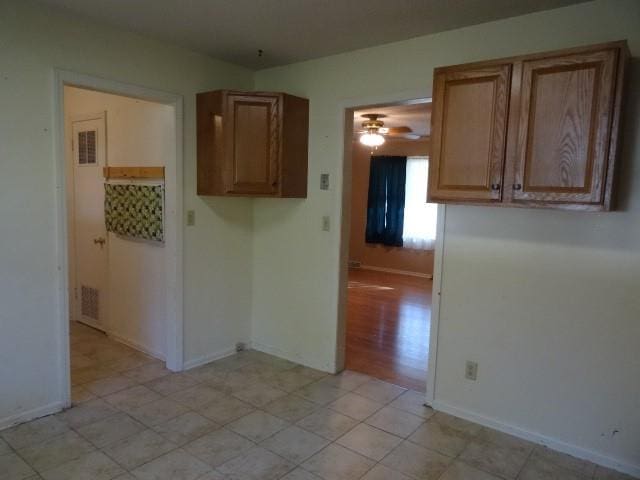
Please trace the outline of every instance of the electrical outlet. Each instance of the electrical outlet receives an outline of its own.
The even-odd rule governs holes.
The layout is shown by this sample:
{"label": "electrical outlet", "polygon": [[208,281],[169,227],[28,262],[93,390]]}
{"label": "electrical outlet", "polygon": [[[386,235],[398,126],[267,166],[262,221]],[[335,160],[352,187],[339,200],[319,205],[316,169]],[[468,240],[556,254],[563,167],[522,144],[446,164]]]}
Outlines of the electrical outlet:
{"label": "electrical outlet", "polygon": [[329,174],[327,173],[322,173],[320,177],[320,189],[323,190],[329,190]]}
{"label": "electrical outlet", "polygon": [[194,226],[195,224],[195,211],[193,210],[188,210],[187,213],[187,226]]}
{"label": "electrical outlet", "polygon": [[330,231],[330,217],[328,216],[323,216],[322,219],[322,230],[325,231]]}
{"label": "electrical outlet", "polygon": [[465,378],[471,380],[475,381],[477,378],[478,367],[478,363],[476,362],[470,361],[466,361],[465,372]]}

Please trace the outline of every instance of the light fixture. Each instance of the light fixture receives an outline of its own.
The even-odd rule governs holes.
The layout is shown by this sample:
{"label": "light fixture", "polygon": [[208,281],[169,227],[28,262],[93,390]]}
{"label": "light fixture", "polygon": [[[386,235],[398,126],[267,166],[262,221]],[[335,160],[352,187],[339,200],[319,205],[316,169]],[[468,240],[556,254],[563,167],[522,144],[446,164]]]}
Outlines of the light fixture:
{"label": "light fixture", "polygon": [[380,134],[376,132],[366,132],[361,135],[359,139],[360,143],[366,146],[373,147],[377,147],[383,144],[385,141],[384,137]]}
{"label": "light fixture", "polygon": [[381,130],[384,125],[384,123],[378,119],[385,117],[385,115],[377,114],[366,114],[361,117],[368,119],[362,123],[363,131],[359,139],[360,143],[366,146],[373,147],[377,147],[381,145],[385,142],[385,138],[381,134]]}

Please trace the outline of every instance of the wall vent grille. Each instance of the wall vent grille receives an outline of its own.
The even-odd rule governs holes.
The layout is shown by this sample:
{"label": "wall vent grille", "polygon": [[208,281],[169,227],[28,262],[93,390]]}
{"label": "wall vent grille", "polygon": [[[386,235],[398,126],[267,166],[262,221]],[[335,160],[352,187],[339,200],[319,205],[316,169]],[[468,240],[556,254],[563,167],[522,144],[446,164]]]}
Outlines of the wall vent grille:
{"label": "wall vent grille", "polygon": [[78,133],[78,161],[80,165],[97,164],[96,131],[92,130],[93,131],[83,131]]}
{"label": "wall vent grille", "polygon": [[81,288],[81,312],[82,316],[98,321],[99,319],[99,292],[97,289],[83,285]]}

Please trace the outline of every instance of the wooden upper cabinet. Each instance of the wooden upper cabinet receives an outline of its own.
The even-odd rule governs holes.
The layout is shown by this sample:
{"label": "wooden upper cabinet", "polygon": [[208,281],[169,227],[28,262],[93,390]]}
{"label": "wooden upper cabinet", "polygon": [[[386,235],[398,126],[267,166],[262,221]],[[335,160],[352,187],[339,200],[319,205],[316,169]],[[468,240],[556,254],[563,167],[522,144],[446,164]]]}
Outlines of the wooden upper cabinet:
{"label": "wooden upper cabinet", "polygon": [[215,91],[197,94],[198,145],[198,195],[207,195],[291,197],[306,197],[307,185],[308,103],[306,99],[280,93],[256,92]]}
{"label": "wooden upper cabinet", "polygon": [[231,94],[226,97],[226,108],[227,114],[223,119],[223,130],[226,137],[225,162],[227,181],[227,193],[244,194],[260,194],[273,195],[278,191],[279,124],[279,96],[252,96]]}
{"label": "wooden upper cabinet", "polygon": [[434,107],[432,136],[433,140],[429,195],[431,201],[454,199],[463,199],[469,201],[500,201],[505,154],[509,83],[511,74],[511,64],[460,70],[436,70],[434,80]]}
{"label": "wooden upper cabinet", "polygon": [[604,198],[615,91],[615,82],[618,53],[617,49],[606,49],[599,51],[573,54],[557,57],[523,61],[514,176],[512,184],[514,201],[557,202],[579,204],[603,204]]}
{"label": "wooden upper cabinet", "polygon": [[626,42],[614,42],[608,44],[437,69],[434,74],[434,113],[432,117],[432,156],[429,187],[431,201],[590,210],[609,210],[612,204],[615,164],[619,144],[618,139],[627,51]]}

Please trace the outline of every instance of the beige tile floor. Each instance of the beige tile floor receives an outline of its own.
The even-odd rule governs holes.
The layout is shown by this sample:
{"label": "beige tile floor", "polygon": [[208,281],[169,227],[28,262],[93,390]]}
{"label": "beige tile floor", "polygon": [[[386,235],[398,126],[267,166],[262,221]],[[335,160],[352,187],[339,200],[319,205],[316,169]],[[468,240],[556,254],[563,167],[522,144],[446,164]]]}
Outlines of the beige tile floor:
{"label": "beige tile floor", "polygon": [[73,399],[74,407],[60,414],[49,416],[0,432],[0,480],[40,479],[51,480],[163,480],[271,479],[300,480],[404,480],[409,479],[442,480],[551,479],[555,480],[618,479],[631,478],[589,463],[424,407],[422,395],[351,371],[333,376],[255,351],[247,351],[183,373],[171,374],[159,361],[124,346],[85,326],[73,325],[71,334]]}

